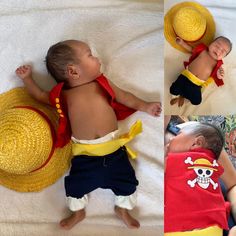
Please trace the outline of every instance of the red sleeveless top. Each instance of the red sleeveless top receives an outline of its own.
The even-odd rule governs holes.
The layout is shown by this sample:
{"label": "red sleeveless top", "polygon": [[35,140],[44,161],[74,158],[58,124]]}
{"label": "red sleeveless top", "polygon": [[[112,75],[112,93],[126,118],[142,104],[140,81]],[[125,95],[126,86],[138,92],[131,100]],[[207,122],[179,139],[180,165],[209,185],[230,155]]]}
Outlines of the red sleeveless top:
{"label": "red sleeveless top", "polygon": [[229,204],[224,201],[219,182],[219,178],[223,171],[223,167],[220,166],[215,159],[213,152],[206,149],[195,149],[191,151],[183,153],[169,153],[166,162],[165,185],[165,195],[164,199],[165,207],[164,228],[165,232],[179,232],[190,231],[194,229],[202,229],[210,226],[217,225],[221,228],[226,229],[228,228],[227,219],[227,214],[229,211]]}

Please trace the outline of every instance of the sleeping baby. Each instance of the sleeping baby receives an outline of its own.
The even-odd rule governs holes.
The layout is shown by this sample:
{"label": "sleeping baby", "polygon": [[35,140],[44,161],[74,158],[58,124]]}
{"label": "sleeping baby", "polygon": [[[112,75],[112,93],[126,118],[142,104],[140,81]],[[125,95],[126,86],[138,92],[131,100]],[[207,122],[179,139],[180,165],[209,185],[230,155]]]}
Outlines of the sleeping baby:
{"label": "sleeping baby", "polygon": [[[224,144],[224,139],[220,130],[214,126],[206,123],[195,122],[188,124],[181,129],[178,134],[171,139],[167,145],[167,151],[165,177],[165,236],[223,236],[223,229],[228,229],[227,216],[229,212],[229,203],[225,202],[219,182],[219,178],[223,173],[224,170],[218,161],[220,155]],[[235,236],[236,226],[230,230],[230,236]]]}
{"label": "sleeping baby", "polygon": [[224,71],[222,67],[223,62],[222,59],[229,54],[232,48],[232,44],[230,40],[226,37],[220,36],[213,41],[208,47],[202,43],[194,48],[182,39],[178,37],[176,39],[176,43],[180,45],[190,53],[192,53],[192,55],[189,60],[189,61],[184,63],[185,69],[179,76],[175,82],[173,82],[170,88],[170,93],[174,95],[179,96],[170,100],[170,104],[173,105],[177,103],[180,108],[184,103],[185,98],[189,100],[193,105],[199,105],[202,100],[202,96],[201,91],[202,87],[206,87],[213,79],[217,86],[221,86],[224,84],[223,79],[224,75]]}
{"label": "sleeping baby", "polygon": [[57,144],[60,148],[71,140],[73,141],[72,150],[74,157],[72,160],[70,173],[65,179],[65,187],[68,206],[71,212],[70,216],[62,220],[59,224],[65,229],[69,229],[85,218],[85,208],[88,202],[88,198],[87,194],[98,188],[111,189],[115,195],[115,214],[130,228],[138,228],[141,224],[128,213],[136,206],[136,187],[138,184],[133,167],[131,165],[127,156],[128,148],[126,148],[125,143],[131,140],[141,130],[139,121],[134,124],[129,133],[121,137],[118,134],[118,125],[117,120],[125,118],[136,110],[142,111],[154,116],[159,116],[161,112],[161,106],[160,102],[146,102],[130,93],[119,88],[111,82],[101,73],[100,69],[101,65],[98,58],[94,57],[88,45],[82,41],[72,40],[67,40],[56,44],[50,47],[47,53],[46,60],[46,65],[49,72],[55,79],[59,85],[54,87],[50,93],[41,90],[37,84],[33,81],[31,67],[27,65],[19,67],[15,73],[21,78],[30,94],[36,99],[42,102],[56,107],[60,117],[57,138]]}

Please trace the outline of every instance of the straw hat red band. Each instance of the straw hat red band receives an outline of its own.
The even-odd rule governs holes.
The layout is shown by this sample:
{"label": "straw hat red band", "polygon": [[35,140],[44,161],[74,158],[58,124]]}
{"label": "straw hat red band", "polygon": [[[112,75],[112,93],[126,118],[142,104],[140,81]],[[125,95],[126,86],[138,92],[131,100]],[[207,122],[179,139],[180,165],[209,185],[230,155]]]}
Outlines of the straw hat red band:
{"label": "straw hat red band", "polygon": [[215,168],[213,167],[217,166],[219,165],[214,165],[214,161],[213,164],[207,159],[205,158],[200,158],[196,159],[193,163],[193,166],[188,167],[188,169],[193,169],[197,168],[208,169],[216,171],[218,171],[217,168]]}
{"label": "straw hat red band", "polygon": [[193,169],[197,168],[208,169],[216,171],[219,171],[217,169],[212,167],[212,166],[200,164],[196,164],[193,166],[188,167],[188,169]]}

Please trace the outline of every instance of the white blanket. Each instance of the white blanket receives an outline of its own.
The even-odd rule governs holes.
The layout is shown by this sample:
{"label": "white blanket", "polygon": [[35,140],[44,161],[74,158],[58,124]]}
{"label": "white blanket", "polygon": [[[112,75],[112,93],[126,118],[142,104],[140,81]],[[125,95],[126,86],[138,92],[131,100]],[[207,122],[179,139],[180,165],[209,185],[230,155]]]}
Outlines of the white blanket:
{"label": "white blanket", "polygon": [[[47,73],[45,67],[44,58],[49,46],[59,41],[73,38],[86,41],[90,45],[103,62],[105,75],[118,86],[148,101],[156,101],[163,100],[163,38],[162,34],[163,20],[163,1],[153,0],[146,1],[136,0],[70,0],[66,1],[32,0],[17,1],[9,0],[1,0],[0,5],[0,70],[1,74],[0,85],[0,93],[24,85],[16,76],[14,72],[19,65],[27,63],[33,64],[34,78],[42,88],[49,90],[55,83]],[[134,140],[130,146],[137,150],[139,154],[137,161],[133,162],[139,182],[138,191],[138,205],[132,214],[140,220],[141,226],[140,230],[128,230],[120,220],[116,218],[113,211],[114,197],[111,191],[99,189],[90,194],[89,202],[86,219],[68,233],[58,227],[58,222],[69,214],[65,201],[63,178],[53,185],[38,193],[19,193],[0,186],[0,236],[23,235],[48,235],[52,236],[69,235],[93,236],[100,235],[106,236],[125,235],[162,235],[163,221],[163,117],[155,118],[141,112],[137,112],[126,120],[120,123],[120,129],[126,132],[130,124],[140,118],[143,122],[143,133]]]}
{"label": "white blanket", "polygon": [[[215,83],[210,84],[207,88],[205,88],[202,94],[202,103],[197,106],[192,105],[189,101],[183,107],[179,108],[176,105],[172,106],[169,103],[172,97],[169,91],[170,86],[177,78],[180,73],[183,69],[183,62],[189,58],[190,54],[185,54],[171,47],[169,43],[165,40],[165,81],[165,114],[197,115],[202,114],[231,114],[236,112],[235,99],[236,101],[236,59],[235,61],[236,53],[235,47],[236,43],[235,23],[236,21],[236,1],[232,0],[223,0],[225,1],[217,0],[212,1],[210,0],[198,0],[197,2],[205,6],[210,11],[214,18],[216,26],[216,36],[222,35],[229,38],[233,44],[233,48],[230,54],[224,59],[225,79],[224,78],[225,85],[221,87],[217,87]],[[178,0],[165,0],[165,12],[177,3],[182,2]]]}

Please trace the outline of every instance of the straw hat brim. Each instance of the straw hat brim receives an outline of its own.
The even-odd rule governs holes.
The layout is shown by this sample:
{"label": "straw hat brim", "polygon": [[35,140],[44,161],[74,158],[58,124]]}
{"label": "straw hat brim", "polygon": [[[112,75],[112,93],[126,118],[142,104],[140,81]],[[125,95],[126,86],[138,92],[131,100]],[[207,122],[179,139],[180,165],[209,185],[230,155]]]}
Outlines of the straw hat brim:
{"label": "straw hat brim", "polygon": [[197,41],[189,43],[191,46],[195,46],[200,43],[204,43],[208,46],[213,40],[215,36],[215,23],[212,15],[211,14],[205,7],[198,3],[194,2],[182,2],[175,5],[170,9],[169,9],[164,18],[164,35],[166,39],[170,44],[170,45],[178,50],[186,53],[187,51],[179,45],[176,42],[176,35],[172,26],[173,19],[176,13],[180,8],[187,7],[192,7],[196,9],[205,17],[206,21],[206,31],[203,37]]}
{"label": "straw hat brim", "polygon": [[[7,173],[0,169],[0,184],[6,187],[17,191],[24,192],[33,192],[40,191],[50,185],[54,183],[69,169],[70,165],[70,161],[72,156],[71,149],[71,142],[62,148],[56,148],[49,162],[42,168],[36,171],[23,175],[15,175],[11,173]],[[17,88],[1,94],[0,95],[0,115],[5,110],[15,106],[31,106],[37,108],[49,117],[53,124],[55,129],[57,124],[58,117],[57,112],[50,107],[40,103],[33,99],[27,92],[24,88]]]}
{"label": "straw hat brim", "polygon": [[198,168],[210,170],[217,171],[219,171],[215,168],[214,168],[211,166],[208,167],[199,165],[200,166],[192,166],[187,168],[189,169],[193,169]]}

